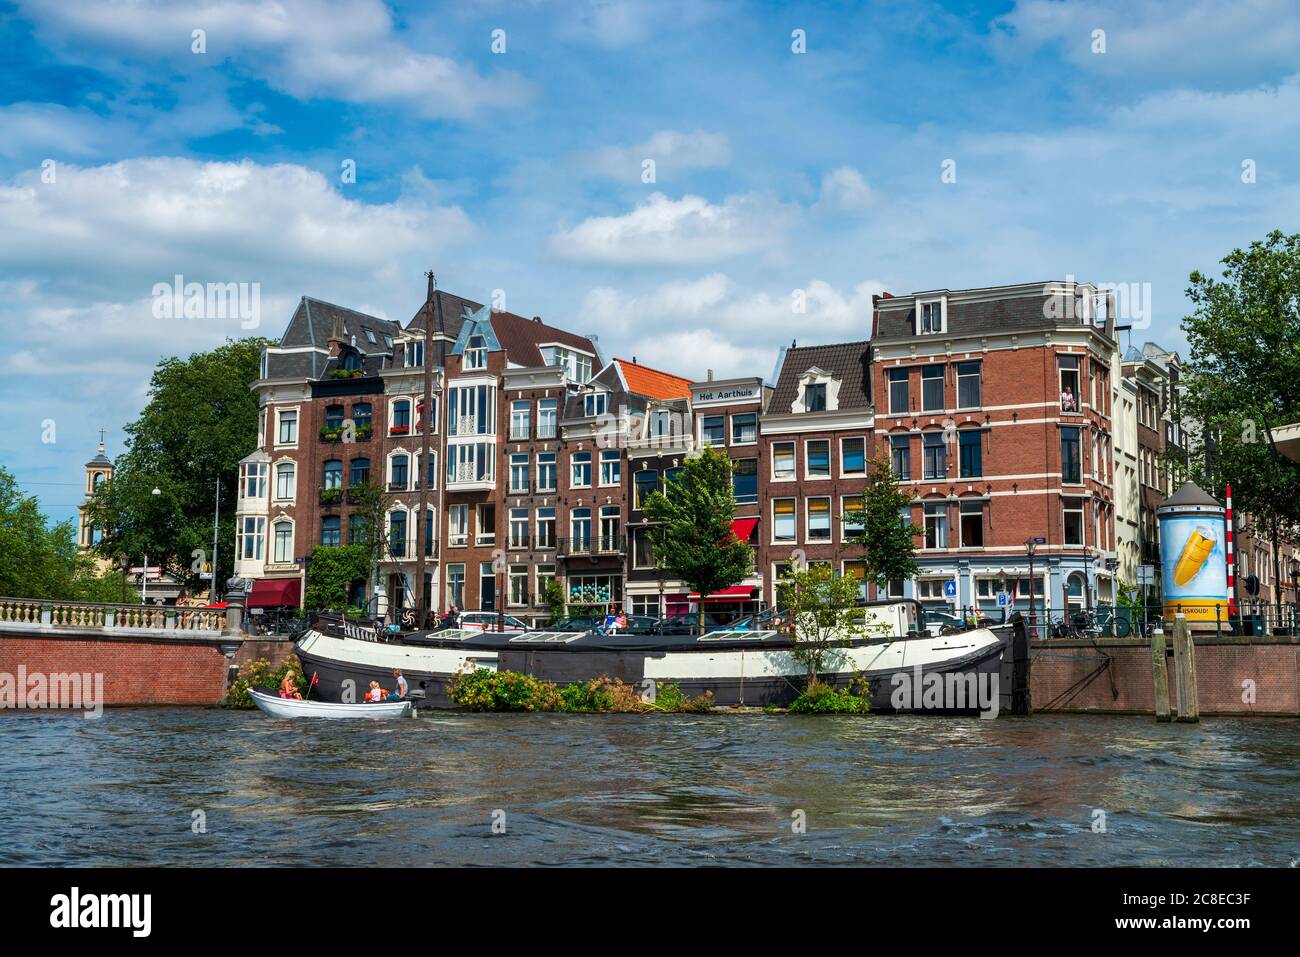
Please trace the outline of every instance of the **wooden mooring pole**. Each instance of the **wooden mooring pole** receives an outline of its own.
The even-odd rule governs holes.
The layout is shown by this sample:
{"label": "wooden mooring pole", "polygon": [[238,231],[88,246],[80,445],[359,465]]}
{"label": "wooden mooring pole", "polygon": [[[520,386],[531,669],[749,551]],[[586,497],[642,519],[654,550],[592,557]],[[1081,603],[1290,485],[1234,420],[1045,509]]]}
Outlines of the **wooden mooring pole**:
{"label": "wooden mooring pole", "polygon": [[1178,695],[1178,712],[1177,721],[1182,722],[1199,722],[1199,715],[1194,646],[1191,630],[1184,614],[1178,614],[1175,619],[1173,633],[1173,643],[1176,683]]}
{"label": "wooden mooring pole", "polygon": [[1169,722],[1171,718],[1167,664],[1167,647],[1165,635],[1162,628],[1157,628],[1152,631],[1151,642],[1151,657],[1154,687],[1155,714],[1157,722]]}

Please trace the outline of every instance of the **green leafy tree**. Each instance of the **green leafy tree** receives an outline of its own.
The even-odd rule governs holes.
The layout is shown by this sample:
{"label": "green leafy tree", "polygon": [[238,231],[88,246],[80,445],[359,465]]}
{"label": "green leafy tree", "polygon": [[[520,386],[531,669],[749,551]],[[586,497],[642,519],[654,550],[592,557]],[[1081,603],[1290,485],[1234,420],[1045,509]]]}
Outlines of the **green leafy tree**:
{"label": "green leafy tree", "polygon": [[228,340],[215,350],[162,360],[152,375],[148,402],[137,420],[126,426],[127,448],[117,459],[113,478],[99,486],[88,511],[103,534],[97,553],[115,560],[124,555],[139,562],[147,552],[151,564],[161,564],[193,591],[207,588],[200,578],[203,561],[211,559],[216,478],[222,477],[219,564],[215,571],[220,583],[233,569],[234,518],[238,462],[257,447],[258,401],[250,386],[259,376],[262,339]]}
{"label": "green leafy tree", "polygon": [[556,578],[547,578],[542,581],[539,597],[540,601],[548,607],[553,622],[560,620],[564,615],[566,601],[564,588]]}
{"label": "green leafy tree", "polygon": [[688,458],[674,480],[662,491],[655,490],[646,497],[642,510],[651,522],[647,534],[659,564],[699,593],[699,628],[704,631],[704,596],[739,583],[750,574],[754,564],[750,546],[738,540],[732,530],[735,506],[731,460],[714,449],[707,448],[699,455]]}
{"label": "green leafy tree", "polygon": [[913,536],[923,534],[923,530],[903,518],[904,510],[910,510],[911,496],[900,488],[887,458],[881,457],[870,461],[864,492],[855,505],[842,519],[845,525],[845,544],[849,549],[861,549],[866,579],[880,588],[885,588],[890,580],[913,578],[919,570]]}
{"label": "green leafy tree", "polygon": [[309,612],[325,610],[344,611],[349,607],[349,599],[355,582],[367,580],[372,568],[369,551],[362,545],[343,545],[339,546],[317,546],[309,557],[306,577],[305,610]]}
{"label": "green leafy tree", "polygon": [[1300,236],[1273,231],[1263,240],[1232,251],[1221,262],[1224,268],[1218,279],[1193,271],[1187,293],[1195,311],[1181,322],[1189,345],[1181,412],[1188,421],[1188,466],[1191,480],[1213,494],[1222,494],[1223,485],[1232,484],[1235,510],[1250,523],[1252,532],[1275,539],[1300,524],[1300,465],[1272,454],[1267,429],[1300,421]]}
{"label": "green leafy tree", "polygon": [[78,559],[74,524],[70,521],[51,524],[40,508],[36,496],[23,495],[13,474],[0,465],[0,594],[7,597],[41,599],[76,599],[75,582],[81,564]]}
{"label": "green leafy tree", "polygon": [[781,578],[781,591],[785,606],[784,612],[793,641],[791,653],[807,670],[810,685],[816,684],[831,651],[865,634],[864,615],[859,603],[858,581],[851,577],[838,574],[828,563],[816,562],[803,569],[789,571]]}
{"label": "green leafy tree", "polygon": [[[365,481],[349,488],[350,500],[355,507],[351,520],[356,525],[349,527],[348,545],[362,548],[366,554],[368,591],[372,597],[375,593],[379,570],[379,564],[391,556],[391,544],[385,533],[386,505],[380,485],[374,481]],[[372,614],[375,609],[369,609]]]}

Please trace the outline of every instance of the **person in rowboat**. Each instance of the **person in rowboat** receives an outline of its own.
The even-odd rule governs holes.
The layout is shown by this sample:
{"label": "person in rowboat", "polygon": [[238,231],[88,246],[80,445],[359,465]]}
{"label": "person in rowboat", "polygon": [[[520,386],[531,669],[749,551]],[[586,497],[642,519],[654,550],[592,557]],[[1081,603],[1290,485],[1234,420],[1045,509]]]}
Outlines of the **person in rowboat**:
{"label": "person in rowboat", "polygon": [[388,697],[388,700],[404,700],[407,696],[409,689],[408,683],[399,669],[393,669],[392,673],[396,684],[396,689],[393,694]]}
{"label": "person in rowboat", "polygon": [[291,699],[302,700],[303,696],[298,690],[296,682],[290,673],[286,673],[281,683],[279,690],[279,694],[281,698],[287,698]]}
{"label": "person in rowboat", "polygon": [[384,692],[377,680],[372,680],[368,691],[364,698],[366,702],[378,703],[384,701]]}

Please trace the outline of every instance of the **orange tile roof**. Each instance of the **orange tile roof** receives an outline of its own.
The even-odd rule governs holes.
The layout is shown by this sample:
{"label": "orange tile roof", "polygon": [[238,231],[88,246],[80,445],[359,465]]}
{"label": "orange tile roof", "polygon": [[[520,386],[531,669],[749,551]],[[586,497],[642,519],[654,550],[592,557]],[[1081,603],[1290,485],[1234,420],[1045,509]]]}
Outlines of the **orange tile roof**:
{"label": "orange tile roof", "polygon": [[689,398],[691,380],[647,367],[629,361],[615,358],[614,360],[618,365],[631,392],[651,398],[664,400],[678,398]]}

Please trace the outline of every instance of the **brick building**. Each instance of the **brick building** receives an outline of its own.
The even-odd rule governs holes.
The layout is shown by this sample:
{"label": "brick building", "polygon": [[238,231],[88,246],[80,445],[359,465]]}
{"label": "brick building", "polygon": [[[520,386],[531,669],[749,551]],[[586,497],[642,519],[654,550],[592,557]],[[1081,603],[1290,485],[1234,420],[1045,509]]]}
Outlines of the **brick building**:
{"label": "brick building", "polygon": [[875,438],[880,448],[888,448],[897,475],[914,496],[912,522],[925,530],[919,541],[920,576],[902,589],[930,606],[977,606],[991,614],[999,613],[998,592],[1009,594],[1009,607],[1028,610],[1030,589],[1030,544],[1034,538],[1034,588],[1038,610],[1088,606],[1110,593],[1115,558],[1111,432],[1111,362],[1115,347],[1112,310],[1099,325],[1092,319],[1095,287],[1068,281],[878,297],[873,321],[871,390],[875,403]]}
{"label": "brick building", "polygon": [[860,557],[844,540],[852,530],[841,519],[858,507],[865,484],[867,462],[875,453],[873,440],[874,420],[870,383],[871,343],[862,341],[800,348],[796,343],[782,353],[774,388],[761,421],[761,516],[759,565],[766,582],[764,601],[775,604],[777,583],[791,565],[806,562],[828,562],[843,573],[862,577]]}

